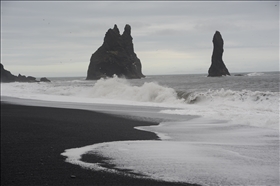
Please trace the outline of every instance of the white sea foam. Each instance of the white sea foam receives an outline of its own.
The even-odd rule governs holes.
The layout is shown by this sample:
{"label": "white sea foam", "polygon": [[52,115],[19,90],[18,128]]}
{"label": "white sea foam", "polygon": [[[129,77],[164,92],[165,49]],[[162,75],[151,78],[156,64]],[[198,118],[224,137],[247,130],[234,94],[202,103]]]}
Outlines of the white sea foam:
{"label": "white sea foam", "polygon": [[84,96],[96,98],[101,98],[112,99],[125,100],[141,102],[169,103],[174,104],[183,102],[183,100],[179,100],[175,90],[171,88],[165,87],[153,82],[145,83],[141,86],[136,86],[130,85],[127,80],[115,77],[108,79],[102,79],[96,82],[92,89],[89,91],[78,94]]}
{"label": "white sea foam", "polygon": [[223,89],[215,90],[188,92],[188,89],[183,93],[178,94],[175,90],[169,87],[163,86],[155,82],[147,82],[137,86],[132,84],[127,80],[115,77],[96,81],[75,80],[71,81],[59,81],[51,83],[15,83],[1,84],[1,95],[32,99],[72,102],[114,104],[130,105],[153,106],[159,106],[168,108],[160,112],[163,113],[185,115],[197,115],[228,120],[232,122],[238,120],[241,124],[278,129],[279,125],[279,92],[267,92],[245,90],[239,91],[227,90]]}
{"label": "white sea foam", "polygon": [[76,99],[82,102],[82,98],[86,98],[85,102],[100,102],[100,100],[111,104],[115,102],[125,104],[137,104],[144,105],[140,102],[145,102],[149,107],[150,103],[155,103],[178,104],[183,103],[182,98],[181,100],[177,98],[177,94],[175,90],[171,88],[165,87],[153,82],[145,83],[141,86],[136,86],[130,85],[129,81],[115,77],[113,78],[105,79],[101,79],[95,82],[91,81],[87,81],[86,84],[81,84],[86,81],[68,81],[67,83],[58,81],[53,83],[17,83],[2,84],[1,95],[6,96],[18,97],[22,98],[50,100],[55,99],[55,101],[60,100],[64,101],[68,99],[69,102],[76,102],[75,98]]}
{"label": "white sea foam", "polygon": [[[265,129],[236,125],[231,125],[221,121],[202,118],[197,118],[192,120],[183,122],[169,122],[163,123],[158,126],[142,127],[142,130],[146,130],[158,133],[162,133],[170,137],[162,139],[162,141],[127,141],[103,143],[91,146],[85,149],[81,148],[69,149],[61,155],[68,157],[75,157],[71,163],[81,165],[81,160],[76,152],[80,153],[97,154],[109,159],[106,162],[116,165],[116,168],[125,170],[130,169],[134,173],[143,174],[151,178],[169,181],[176,181],[206,185],[279,185],[279,145],[278,132],[270,129]],[[94,167],[99,165],[87,163],[82,165],[85,168]]]}
{"label": "white sea foam", "polygon": [[[113,169],[109,170],[99,165],[81,161],[81,155],[85,153],[96,153],[109,158],[119,169],[131,169],[136,173],[141,173],[156,179],[197,183],[204,185],[279,185],[279,129],[279,113],[279,92],[220,89],[206,91],[202,90],[189,92],[186,87],[179,95],[173,88],[152,82],[135,85],[131,81],[115,78],[103,79],[96,81],[75,80],[71,81],[54,81],[50,83],[11,83],[1,84],[1,96],[8,96],[31,99],[55,101],[62,106],[61,101],[71,103],[75,102],[88,104],[80,107],[86,109],[96,109],[112,111],[116,110],[123,115],[128,114],[132,116],[136,115],[141,117],[170,118],[176,121],[162,123],[158,126],[140,127],[139,129],[155,132],[163,141],[132,141],[103,143],[79,148],[67,149],[62,155],[67,156],[66,161],[89,169],[119,172]],[[189,115],[196,115],[200,117],[189,122],[183,119]],[[102,107],[89,103],[115,104],[115,106]],[[206,78],[202,81],[214,81]],[[118,105],[128,105],[123,107]],[[140,105],[145,107],[135,107]]]}
{"label": "white sea foam", "polygon": [[176,109],[162,110],[161,113],[175,114],[184,115],[201,115],[206,116],[210,118],[216,119],[216,118],[228,120],[233,123],[238,121],[240,125],[241,124],[262,127],[267,127],[277,129],[279,129],[279,92],[268,92],[252,91],[246,90],[238,91],[226,90],[222,89],[220,90],[209,90],[205,92],[196,92],[189,94],[186,100],[189,103],[195,104],[193,106],[186,109]]}
{"label": "white sea foam", "polygon": [[258,72],[255,72],[247,74],[247,76],[261,76],[265,74],[263,73]]}

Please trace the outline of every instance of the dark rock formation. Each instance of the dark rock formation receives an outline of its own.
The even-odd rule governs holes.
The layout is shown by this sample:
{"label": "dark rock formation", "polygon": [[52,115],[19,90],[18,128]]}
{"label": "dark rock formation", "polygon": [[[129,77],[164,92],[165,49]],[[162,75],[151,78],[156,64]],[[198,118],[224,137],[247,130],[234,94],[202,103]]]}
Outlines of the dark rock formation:
{"label": "dark rock formation", "polygon": [[87,73],[87,80],[94,80],[107,77],[112,77],[114,74],[120,77],[124,77],[130,79],[137,79],[145,77],[142,73],[142,68],[141,63],[137,56],[134,52],[134,49],[132,41],[133,39],[131,35],[131,28],[129,24],[125,26],[123,34],[121,36],[117,25],[114,25],[114,28],[107,31],[105,35],[104,41],[101,47],[98,48],[96,52],[92,54],[89,65]]}
{"label": "dark rock formation", "polygon": [[21,82],[38,82],[35,77],[29,76],[27,77],[24,75],[19,74],[17,78],[16,77],[16,81]]}
{"label": "dark rock formation", "polygon": [[5,70],[3,65],[1,63],[1,82],[15,82],[17,77],[10,73],[12,72]]}
{"label": "dark rock formation", "polygon": [[233,76],[244,76],[244,74],[236,74]]}
{"label": "dark rock formation", "polygon": [[50,80],[45,77],[42,77],[40,80],[40,82],[52,82]]}
{"label": "dark rock formation", "polygon": [[[17,76],[13,75],[10,71],[4,69],[4,67],[1,63],[1,82],[40,82],[38,81],[37,81],[35,77],[22,75],[20,74]],[[41,78],[41,80],[39,81],[49,82],[51,81],[46,78]]]}
{"label": "dark rock formation", "polygon": [[213,77],[230,75],[230,74],[224,63],[222,59],[223,51],[224,53],[223,45],[224,43],[221,35],[219,31],[216,31],[213,38],[213,47],[214,45],[212,56],[212,63],[208,71],[208,77]]}

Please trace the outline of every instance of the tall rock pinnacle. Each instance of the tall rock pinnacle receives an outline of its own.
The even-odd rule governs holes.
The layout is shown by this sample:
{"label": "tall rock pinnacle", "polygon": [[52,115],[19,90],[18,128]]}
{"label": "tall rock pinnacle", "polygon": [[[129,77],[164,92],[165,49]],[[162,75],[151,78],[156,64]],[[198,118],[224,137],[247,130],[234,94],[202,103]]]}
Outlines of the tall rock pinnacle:
{"label": "tall rock pinnacle", "polygon": [[224,51],[223,47],[224,43],[221,35],[219,31],[216,31],[213,38],[213,47],[214,45],[212,56],[212,62],[210,67],[208,71],[208,77],[212,77],[221,76],[230,75],[230,74],[224,63],[222,59],[222,56]]}
{"label": "tall rock pinnacle", "polygon": [[116,75],[120,77],[124,77],[130,79],[136,79],[140,78],[145,77],[142,73],[142,68],[141,63],[134,51],[133,45],[132,41],[133,39],[131,35],[131,26],[127,24],[124,29],[123,33],[121,36],[117,25],[114,25],[114,29],[110,29],[106,32],[102,46],[97,49],[91,56],[90,62],[87,73],[87,80],[96,80],[101,78],[110,77]]}

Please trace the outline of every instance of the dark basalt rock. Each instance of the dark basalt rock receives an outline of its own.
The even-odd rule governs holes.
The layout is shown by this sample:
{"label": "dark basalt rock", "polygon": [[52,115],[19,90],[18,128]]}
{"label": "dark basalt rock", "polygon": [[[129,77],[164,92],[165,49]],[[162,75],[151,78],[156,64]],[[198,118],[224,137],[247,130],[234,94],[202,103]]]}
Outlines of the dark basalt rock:
{"label": "dark basalt rock", "polygon": [[4,67],[1,63],[1,82],[15,82],[17,77],[10,73],[12,72],[9,71],[4,69]]}
{"label": "dark basalt rock", "polygon": [[45,77],[42,77],[40,80],[40,82],[52,82],[50,80]]}
{"label": "dark basalt rock", "polygon": [[16,77],[16,81],[21,82],[38,82],[35,77],[29,76],[25,77],[27,76],[23,75],[19,74],[17,78]]}
{"label": "dark basalt rock", "polygon": [[124,29],[124,31],[121,36],[117,25],[114,25],[114,28],[107,31],[105,35],[104,41],[101,47],[98,48],[96,52],[93,53],[91,57],[90,62],[87,73],[87,80],[96,80],[102,78],[109,77],[113,77],[111,76],[116,75],[119,77],[124,77],[130,79],[139,79],[145,77],[142,73],[142,66],[140,61],[136,54],[134,53],[134,49],[132,41],[133,39],[131,35],[131,27],[127,24]]}
{"label": "dark basalt rock", "polygon": [[236,74],[233,76],[244,76],[244,74]]}
{"label": "dark basalt rock", "polygon": [[230,74],[224,63],[222,59],[223,51],[224,53],[223,45],[224,43],[221,35],[219,31],[216,31],[213,38],[213,47],[214,45],[212,56],[212,63],[208,71],[208,77],[213,77],[230,75]]}
{"label": "dark basalt rock", "polygon": [[[39,82],[39,81],[37,81],[35,77],[22,75],[20,74],[17,76],[13,75],[10,71],[6,70],[5,69],[3,65],[1,63],[1,82]],[[41,80],[40,81],[45,81],[49,82],[51,81],[46,78],[41,78]]]}

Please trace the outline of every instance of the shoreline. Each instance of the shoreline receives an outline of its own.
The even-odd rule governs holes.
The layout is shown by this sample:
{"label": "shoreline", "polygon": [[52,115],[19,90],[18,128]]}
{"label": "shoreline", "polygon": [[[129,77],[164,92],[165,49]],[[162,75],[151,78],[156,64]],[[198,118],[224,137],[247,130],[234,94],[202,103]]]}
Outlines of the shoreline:
{"label": "shoreline", "polygon": [[[154,140],[158,139],[157,135],[151,132],[137,130],[133,127],[140,126],[146,126],[155,125],[159,124],[155,122],[140,121],[92,111],[66,108],[55,108],[43,106],[32,106],[12,104],[1,101],[1,185],[105,185],[192,185],[187,183],[165,182],[157,180],[135,178],[101,171],[95,171],[84,169],[78,166],[65,162],[65,157],[60,154],[65,151],[63,150],[104,142],[130,140]],[[98,156],[95,161],[98,161]]]}

